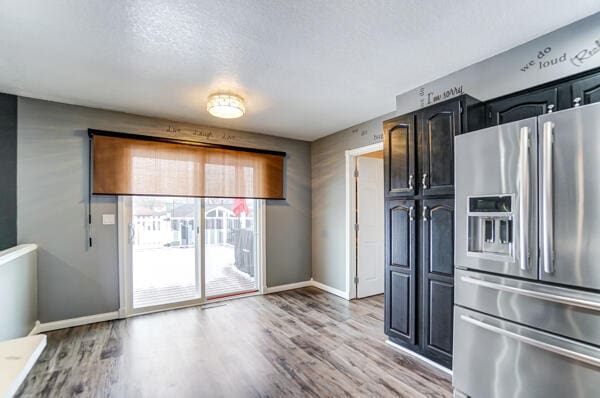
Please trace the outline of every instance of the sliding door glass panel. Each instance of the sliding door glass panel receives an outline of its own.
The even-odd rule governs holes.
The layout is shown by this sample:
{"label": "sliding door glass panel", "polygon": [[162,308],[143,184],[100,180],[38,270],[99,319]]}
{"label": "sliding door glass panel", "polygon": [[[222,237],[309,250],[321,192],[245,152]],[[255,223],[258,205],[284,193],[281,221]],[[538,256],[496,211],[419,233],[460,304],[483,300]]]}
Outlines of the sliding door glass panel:
{"label": "sliding door glass panel", "polygon": [[204,252],[205,256],[205,286],[207,299],[214,299],[258,290],[257,277],[257,201],[245,199],[222,199],[206,198],[204,204],[204,212],[205,242]]}
{"label": "sliding door glass panel", "polygon": [[132,218],[130,226],[130,238],[132,246],[132,291],[134,308],[149,307],[197,299],[200,295],[196,250],[197,251],[196,229],[199,211],[198,200],[190,198],[148,197],[132,197]]}

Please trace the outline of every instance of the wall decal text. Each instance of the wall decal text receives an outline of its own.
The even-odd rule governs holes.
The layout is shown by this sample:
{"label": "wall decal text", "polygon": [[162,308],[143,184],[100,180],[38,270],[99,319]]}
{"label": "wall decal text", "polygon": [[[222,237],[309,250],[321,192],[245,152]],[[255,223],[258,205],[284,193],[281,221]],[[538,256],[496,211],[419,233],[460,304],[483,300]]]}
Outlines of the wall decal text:
{"label": "wall decal text", "polygon": [[548,46],[543,49],[538,51],[535,57],[521,67],[520,69],[523,73],[534,69],[539,70],[547,68],[558,64],[563,62],[567,60],[567,56],[566,52],[565,52],[559,56],[552,57],[551,53],[552,51],[552,47]]}
{"label": "wall decal text", "polygon": [[463,93],[463,85],[446,88],[439,92],[426,92],[425,88],[423,87],[419,89],[420,101],[420,106],[423,107],[460,95]]}
{"label": "wall decal text", "polygon": [[591,48],[585,48],[581,50],[574,56],[570,60],[573,65],[577,67],[581,67],[587,60],[595,55],[600,52],[600,40],[597,39]]}

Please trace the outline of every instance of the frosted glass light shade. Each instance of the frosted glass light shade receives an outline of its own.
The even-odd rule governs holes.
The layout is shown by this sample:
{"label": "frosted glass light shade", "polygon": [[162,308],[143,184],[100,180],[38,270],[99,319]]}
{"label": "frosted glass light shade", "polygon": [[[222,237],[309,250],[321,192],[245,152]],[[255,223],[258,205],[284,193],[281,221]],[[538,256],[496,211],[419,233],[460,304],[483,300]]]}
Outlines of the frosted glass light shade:
{"label": "frosted glass light shade", "polygon": [[213,94],[208,98],[207,111],[212,115],[216,117],[229,119],[242,117],[245,112],[245,108],[243,99],[237,95],[227,94]]}

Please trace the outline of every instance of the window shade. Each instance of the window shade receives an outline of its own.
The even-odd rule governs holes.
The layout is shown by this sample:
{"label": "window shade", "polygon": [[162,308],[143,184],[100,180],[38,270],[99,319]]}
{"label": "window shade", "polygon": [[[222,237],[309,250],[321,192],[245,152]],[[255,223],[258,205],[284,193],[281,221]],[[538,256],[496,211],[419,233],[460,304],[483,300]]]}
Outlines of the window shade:
{"label": "window shade", "polygon": [[283,199],[283,172],[285,153],[199,143],[194,142],[108,132],[96,130],[89,130],[93,154],[93,194],[114,195],[139,195],[238,198]]}

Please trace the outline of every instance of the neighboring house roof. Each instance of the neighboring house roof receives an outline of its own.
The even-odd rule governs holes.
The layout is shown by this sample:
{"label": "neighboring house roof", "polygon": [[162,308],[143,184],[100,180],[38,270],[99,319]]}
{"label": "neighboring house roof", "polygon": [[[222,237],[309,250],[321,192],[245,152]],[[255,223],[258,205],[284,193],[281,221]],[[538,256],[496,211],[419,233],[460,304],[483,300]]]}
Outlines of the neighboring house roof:
{"label": "neighboring house roof", "polygon": [[[160,203],[157,203],[157,206],[153,206],[151,200],[148,200],[147,206],[142,206],[136,205],[134,216],[138,216],[157,217],[169,215],[176,218],[192,218],[196,209],[195,204],[191,203],[177,204],[173,206],[167,203],[164,207],[164,202]],[[215,211],[216,210],[220,210],[230,215],[233,215],[233,210],[223,206],[221,204],[211,203],[207,201],[205,210],[207,214]]]}

